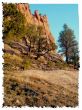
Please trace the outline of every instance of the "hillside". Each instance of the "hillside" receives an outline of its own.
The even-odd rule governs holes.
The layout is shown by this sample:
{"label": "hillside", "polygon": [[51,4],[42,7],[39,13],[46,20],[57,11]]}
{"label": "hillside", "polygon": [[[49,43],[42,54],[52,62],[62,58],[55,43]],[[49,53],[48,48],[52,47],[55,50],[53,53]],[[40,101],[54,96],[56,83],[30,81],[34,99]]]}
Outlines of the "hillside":
{"label": "hillside", "polygon": [[[5,13],[3,10],[4,16],[4,31],[3,35],[4,47],[3,51],[4,53],[3,57],[4,59],[4,69],[11,70],[17,70],[34,69],[43,69],[45,70],[59,68],[67,67],[67,66],[60,55],[56,52],[56,48],[57,48],[54,38],[51,33],[49,27],[48,20],[47,16],[43,16],[38,13],[38,11],[35,11],[34,14],[31,13],[30,8],[28,4],[12,4],[6,5],[5,3],[4,7]],[[13,21],[14,19],[14,23],[13,25]],[[11,12],[8,11],[11,10]],[[15,63],[12,63],[13,62]]]}
{"label": "hillside", "polygon": [[78,105],[78,70],[74,69],[74,65],[70,63],[70,64],[66,63],[63,59],[61,55],[57,52],[57,46],[54,38],[51,32],[50,32],[48,20],[47,16],[39,14],[38,10],[35,10],[34,14],[32,14],[30,8],[29,4],[24,4],[20,3],[16,4],[12,4],[12,3],[8,4],[4,3],[6,4],[3,4],[3,28],[4,26],[3,32],[3,36],[4,50],[3,48],[4,56],[3,54],[4,62],[3,66],[4,76],[3,80],[4,92],[4,101],[3,106],[20,106],[18,107],[27,106],[31,106],[44,107],[42,106],[51,107],[55,107],[59,106],[60,107],[64,106],[69,107],[74,107]]}
{"label": "hillside", "polygon": [[27,71],[22,71],[14,72],[14,75],[13,72],[9,72],[5,74],[4,80],[4,84],[5,90],[4,89],[5,94],[4,103],[5,106],[33,106],[42,107],[44,106],[49,107],[47,106],[54,107],[58,107],[56,106],[63,107],[63,106],[70,107],[74,107],[78,105],[78,71],[73,71],[57,70],[51,71],[33,70],[25,70]]}

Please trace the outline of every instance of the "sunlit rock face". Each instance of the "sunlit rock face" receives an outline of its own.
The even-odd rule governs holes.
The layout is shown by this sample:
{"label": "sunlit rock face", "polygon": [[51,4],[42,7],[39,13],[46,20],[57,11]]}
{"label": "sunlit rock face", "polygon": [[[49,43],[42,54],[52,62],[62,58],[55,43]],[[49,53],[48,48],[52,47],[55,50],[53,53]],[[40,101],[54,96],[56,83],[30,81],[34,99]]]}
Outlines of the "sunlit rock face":
{"label": "sunlit rock face", "polygon": [[30,9],[29,4],[25,4],[19,3],[21,4],[16,4],[18,11],[19,9],[24,16],[25,16],[26,20],[26,24],[29,23],[30,24],[34,24],[38,26],[42,26],[44,31],[44,34],[47,38],[48,39],[52,42],[55,42],[53,37],[51,33],[49,28],[48,19],[46,15],[42,15],[38,13],[40,12],[37,10],[35,10],[34,14],[32,14]]}

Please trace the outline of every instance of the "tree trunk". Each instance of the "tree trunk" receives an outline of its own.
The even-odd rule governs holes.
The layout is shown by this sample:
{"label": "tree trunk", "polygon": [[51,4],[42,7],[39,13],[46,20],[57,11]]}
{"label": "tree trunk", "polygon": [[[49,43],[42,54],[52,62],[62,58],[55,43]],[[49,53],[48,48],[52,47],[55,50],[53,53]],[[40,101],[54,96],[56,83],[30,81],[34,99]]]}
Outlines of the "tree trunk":
{"label": "tree trunk", "polygon": [[68,49],[66,49],[66,55],[65,53],[66,58],[66,62],[68,65]]}
{"label": "tree trunk", "polygon": [[25,43],[26,46],[28,46],[28,44],[26,38],[27,37],[23,37],[23,39]]}

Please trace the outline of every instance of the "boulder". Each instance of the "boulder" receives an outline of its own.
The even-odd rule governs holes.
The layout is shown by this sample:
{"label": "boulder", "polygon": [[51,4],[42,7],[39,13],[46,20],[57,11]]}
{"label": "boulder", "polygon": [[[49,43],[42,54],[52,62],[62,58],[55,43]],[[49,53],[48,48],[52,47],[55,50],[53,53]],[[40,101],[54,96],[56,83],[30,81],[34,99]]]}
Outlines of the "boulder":
{"label": "boulder", "polygon": [[45,64],[47,64],[47,61],[44,56],[40,56],[38,59],[39,62]]}

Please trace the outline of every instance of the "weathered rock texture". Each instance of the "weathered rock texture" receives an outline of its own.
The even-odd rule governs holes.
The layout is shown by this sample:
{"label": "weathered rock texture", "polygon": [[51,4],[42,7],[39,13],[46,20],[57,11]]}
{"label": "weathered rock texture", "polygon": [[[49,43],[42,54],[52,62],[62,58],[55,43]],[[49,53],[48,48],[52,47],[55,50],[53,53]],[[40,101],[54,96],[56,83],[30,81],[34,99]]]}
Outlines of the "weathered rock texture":
{"label": "weathered rock texture", "polygon": [[31,13],[29,6],[29,4],[25,4],[19,3],[21,4],[17,4],[17,9],[22,12],[22,13],[25,17],[26,19],[26,23],[33,24],[34,26],[34,24],[38,26],[42,26],[43,27],[45,36],[52,42],[54,42],[54,39],[51,33],[49,28],[48,19],[46,15],[43,16],[39,14],[38,10],[35,10],[34,14]]}

